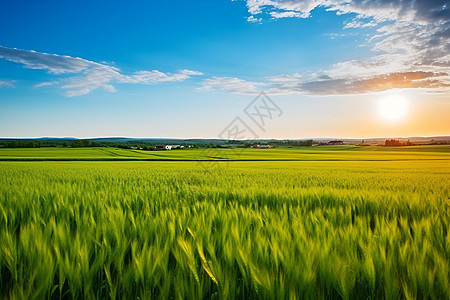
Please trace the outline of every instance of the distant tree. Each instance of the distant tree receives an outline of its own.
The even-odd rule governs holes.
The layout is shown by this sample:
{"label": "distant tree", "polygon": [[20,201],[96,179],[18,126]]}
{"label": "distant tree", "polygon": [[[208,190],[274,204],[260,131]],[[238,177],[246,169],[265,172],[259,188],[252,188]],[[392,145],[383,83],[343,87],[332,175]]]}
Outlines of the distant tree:
{"label": "distant tree", "polygon": [[391,140],[386,140],[385,142],[385,146],[392,147],[405,145],[403,143],[399,141],[394,139],[389,139]]}

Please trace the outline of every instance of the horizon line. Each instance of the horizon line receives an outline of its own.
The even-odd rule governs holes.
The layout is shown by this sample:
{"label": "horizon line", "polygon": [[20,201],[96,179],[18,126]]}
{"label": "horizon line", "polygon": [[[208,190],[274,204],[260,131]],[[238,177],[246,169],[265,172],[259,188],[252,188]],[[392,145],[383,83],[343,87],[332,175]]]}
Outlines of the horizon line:
{"label": "horizon line", "polygon": [[117,136],[84,137],[62,136],[51,136],[29,137],[0,137],[0,139],[76,139],[81,140],[104,139],[152,139],[156,140],[160,139],[169,140],[225,140],[229,141],[233,140],[238,141],[247,141],[270,140],[298,140],[331,139],[349,139],[358,140],[356,139],[364,140],[392,138],[406,139],[407,138],[441,138],[443,137],[450,138],[450,134],[438,135],[414,136],[389,136],[367,137],[305,137],[297,138],[299,137],[283,138],[267,138],[245,139],[227,139],[216,137],[190,137],[186,138],[178,137],[139,137]]}

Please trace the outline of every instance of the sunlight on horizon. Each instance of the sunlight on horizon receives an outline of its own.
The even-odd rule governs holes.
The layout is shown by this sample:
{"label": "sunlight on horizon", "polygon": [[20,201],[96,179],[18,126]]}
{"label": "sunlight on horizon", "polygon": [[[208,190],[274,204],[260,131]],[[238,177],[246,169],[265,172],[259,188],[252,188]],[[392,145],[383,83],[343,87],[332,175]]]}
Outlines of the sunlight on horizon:
{"label": "sunlight on horizon", "polygon": [[379,116],[383,119],[391,122],[403,120],[407,115],[409,111],[410,104],[406,97],[400,95],[392,94],[384,97],[378,100],[377,104],[377,108]]}

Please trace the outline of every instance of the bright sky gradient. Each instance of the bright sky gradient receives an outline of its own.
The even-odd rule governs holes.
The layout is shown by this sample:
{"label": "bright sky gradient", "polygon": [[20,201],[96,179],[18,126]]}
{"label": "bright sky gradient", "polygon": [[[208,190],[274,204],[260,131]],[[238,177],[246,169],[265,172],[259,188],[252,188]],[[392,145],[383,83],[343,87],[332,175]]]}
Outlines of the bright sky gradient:
{"label": "bright sky gradient", "polygon": [[[102,137],[107,136],[197,138],[215,138],[238,116],[261,138],[360,137],[381,137],[450,135],[450,2],[443,0],[396,1],[392,0],[288,0],[230,0],[174,1],[3,1],[0,6],[0,137]],[[262,90],[283,112],[266,120],[264,128],[256,126],[243,111]],[[402,118],[390,120],[379,114],[379,103],[397,95],[408,101],[408,110]]]}

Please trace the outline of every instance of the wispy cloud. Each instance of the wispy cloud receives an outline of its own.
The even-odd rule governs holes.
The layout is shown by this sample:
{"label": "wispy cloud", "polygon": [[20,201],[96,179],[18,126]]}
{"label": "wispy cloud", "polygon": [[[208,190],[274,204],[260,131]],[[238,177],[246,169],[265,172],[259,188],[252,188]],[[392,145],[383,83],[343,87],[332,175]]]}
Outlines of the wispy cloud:
{"label": "wispy cloud", "polygon": [[372,92],[379,92],[394,89],[406,89],[417,88],[439,90],[441,91],[450,89],[450,84],[443,82],[442,78],[448,77],[449,73],[440,73],[416,71],[418,72],[403,72],[372,76],[347,78],[334,78],[325,74],[320,75],[316,74],[297,74],[287,75],[287,74],[270,77],[261,82],[250,82],[239,78],[223,77],[217,77],[205,80],[200,90],[218,90],[241,94],[253,94],[263,91],[272,94],[294,94],[317,95],[331,95],[362,94]]}
{"label": "wispy cloud", "polygon": [[347,22],[344,27],[344,29],[353,28],[365,28],[378,26],[379,24],[378,22],[374,20],[367,22],[357,21],[359,20],[355,19],[350,22]]}
{"label": "wispy cloud", "polygon": [[186,80],[192,76],[202,75],[201,72],[189,70],[182,70],[176,73],[165,73],[157,70],[145,71],[138,71],[129,75],[123,74],[119,68],[103,63],[99,63],[87,60],[82,58],[37,52],[32,50],[27,50],[4,47],[0,46],[0,58],[20,64],[25,68],[45,70],[51,74],[56,75],[67,75],[62,78],[50,81],[43,82],[35,85],[35,87],[40,87],[52,85],[56,85],[63,90],[65,95],[69,97],[78,96],[88,93],[96,89],[101,88],[112,93],[116,90],[112,84],[117,83],[156,84],[166,82],[173,82]]}
{"label": "wispy cloud", "polygon": [[[273,86],[273,91],[291,93],[336,94],[361,93],[394,88],[418,88],[450,90],[450,7],[450,3],[446,0],[418,0],[414,1],[376,0],[370,1],[360,0],[246,0],[248,11],[253,16],[260,16],[266,14],[276,18],[290,17],[305,18],[310,17],[312,11],[318,7],[323,7],[338,14],[350,14],[357,15],[352,20],[344,24],[344,29],[374,28],[376,32],[369,41],[373,44],[374,56],[364,61],[356,60],[339,62],[325,70],[316,70],[334,79],[324,80],[313,80],[314,74],[306,74],[280,75],[286,81],[278,82],[273,80],[276,76],[264,82],[265,87]],[[425,76],[425,78],[415,78],[418,76]]]}
{"label": "wispy cloud", "polygon": [[55,85],[59,83],[58,81],[45,81],[47,82],[42,82],[38,83],[33,86],[34,88],[38,88],[42,87]]}
{"label": "wispy cloud", "polygon": [[336,11],[340,14],[354,13],[361,17],[373,18],[378,21],[395,20],[402,20],[412,22],[426,22],[438,20],[444,21],[449,19],[449,3],[445,0],[423,0],[409,1],[387,0],[373,0],[369,1],[365,0],[246,0],[249,13],[252,15],[275,12],[296,12],[300,18],[309,17],[312,11],[318,7],[323,7],[330,11]]}
{"label": "wispy cloud", "polygon": [[269,87],[269,91],[274,94],[298,93],[314,95],[351,94],[359,94],[371,92],[379,92],[391,89],[420,88],[431,89],[440,89],[449,88],[450,84],[443,83],[440,79],[449,75],[446,73],[422,72],[404,72],[400,73],[394,73],[362,78],[341,79],[343,78],[333,79],[325,74],[315,80],[306,81],[296,80],[294,79],[289,82],[273,82]]}
{"label": "wispy cloud", "polygon": [[8,81],[2,80],[0,80],[0,87],[14,87],[13,81],[9,80]]}
{"label": "wispy cloud", "polygon": [[244,94],[253,94],[258,92],[258,86],[263,84],[261,83],[248,81],[241,79],[233,77],[214,77],[206,79],[202,82],[202,86],[198,90],[208,91],[212,91],[219,90],[233,93]]}

